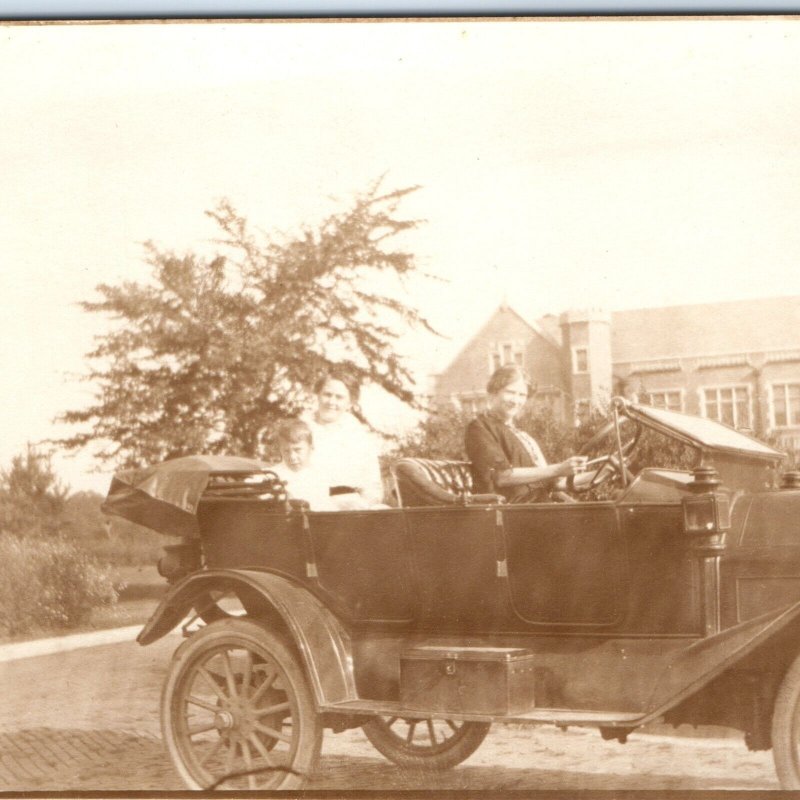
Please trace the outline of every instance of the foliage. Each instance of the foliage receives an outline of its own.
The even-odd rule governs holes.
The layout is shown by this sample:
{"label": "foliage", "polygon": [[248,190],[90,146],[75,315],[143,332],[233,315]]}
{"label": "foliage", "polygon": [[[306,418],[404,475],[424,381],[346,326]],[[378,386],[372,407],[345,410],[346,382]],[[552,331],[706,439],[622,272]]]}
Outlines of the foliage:
{"label": "foliage", "polygon": [[412,457],[461,460],[466,458],[464,450],[464,431],[473,415],[450,407],[433,410],[424,416],[420,423],[400,440],[390,454],[390,458]]}
{"label": "foliage", "polygon": [[13,635],[39,628],[74,626],[86,620],[93,608],[116,602],[116,594],[109,571],[99,565],[92,557],[61,537],[46,539],[7,534],[0,537],[0,561],[3,565],[3,580],[0,584],[0,630],[7,635]]}
{"label": "foliage", "polygon": [[10,468],[0,470],[0,532],[22,534],[51,535],[63,529],[68,489],[61,485],[51,466],[50,458],[38,452],[29,444],[24,454],[13,456]]}
{"label": "foliage", "polygon": [[104,499],[100,494],[90,491],[81,491],[69,495],[66,501],[64,511],[64,527],[71,537],[82,539],[104,539],[109,538],[111,531],[111,520],[101,510],[101,506]]}
{"label": "foliage", "polygon": [[82,549],[88,552],[101,563],[116,566],[154,565],[163,554],[164,536],[153,531],[118,517],[108,517],[100,510],[104,498],[99,493],[86,491],[72,494],[67,498],[64,516],[64,533]]}
{"label": "foliage", "polygon": [[96,288],[102,299],[80,304],[89,312],[108,315],[118,323],[110,333],[97,337],[97,346],[87,355],[93,365],[84,379],[96,385],[95,401],[89,407],[64,413],[59,420],[82,427],[82,431],[58,442],[71,449],[97,444],[99,458],[129,467],[198,452],[257,455],[261,432],[275,421],[300,411],[315,380],[334,366],[363,382],[370,382],[413,405],[413,377],[392,349],[402,330],[413,324],[432,330],[420,313],[393,297],[391,288],[378,292],[372,286],[393,286],[417,271],[412,253],[386,247],[390,239],[420,224],[397,216],[398,203],[416,187],[381,193],[379,180],[342,212],[331,215],[315,228],[305,227],[296,238],[281,241],[251,232],[247,221],[226,200],[207,213],[220,229],[219,254],[210,261],[190,252],[180,256],[147,244],[147,258],[152,268],[152,283],[126,282],[118,286],[102,284]]}
{"label": "foliage", "polygon": [[102,563],[112,566],[130,566],[155,565],[163,554],[163,545],[171,543],[168,538],[152,530],[116,517],[111,520],[110,531],[107,537],[95,538],[83,545]]}

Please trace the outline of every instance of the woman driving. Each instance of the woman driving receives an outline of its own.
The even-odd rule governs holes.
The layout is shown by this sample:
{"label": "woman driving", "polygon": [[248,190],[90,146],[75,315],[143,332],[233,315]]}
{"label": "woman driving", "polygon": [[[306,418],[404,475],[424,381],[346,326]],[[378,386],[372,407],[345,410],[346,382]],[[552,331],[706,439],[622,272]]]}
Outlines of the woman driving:
{"label": "woman driving", "polygon": [[528,398],[528,383],[522,370],[517,365],[506,365],[496,370],[489,379],[487,386],[487,410],[470,422],[466,429],[465,440],[466,451],[472,466],[474,489],[476,493],[499,492],[511,503],[537,502],[546,501],[551,490],[564,488],[564,482],[558,479],[576,475],[583,470],[587,459],[582,456],[573,456],[557,464],[548,464],[537,442],[527,433],[515,427],[513,421],[523,408]]}

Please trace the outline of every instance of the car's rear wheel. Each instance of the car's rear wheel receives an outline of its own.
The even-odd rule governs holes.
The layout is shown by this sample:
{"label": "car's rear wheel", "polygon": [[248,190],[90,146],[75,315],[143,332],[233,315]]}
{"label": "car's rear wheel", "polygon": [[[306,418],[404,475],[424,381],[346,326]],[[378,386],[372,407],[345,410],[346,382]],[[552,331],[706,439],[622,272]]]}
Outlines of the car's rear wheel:
{"label": "car's rear wheel", "polygon": [[800,655],[793,663],[787,672],[777,692],[774,708],[771,733],[773,749],[773,757],[781,788],[785,790],[800,790]]}
{"label": "car's rear wheel", "polygon": [[387,758],[399,766],[407,768],[436,771],[450,769],[470,756],[484,740],[490,728],[491,723],[458,721],[442,718],[413,719],[396,716],[382,716],[374,718],[363,726],[364,733],[375,748]]}
{"label": "car's rear wheel", "polygon": [[175,767],[183,781],[192,789],[297,789],[313,771],[321,749],[322,727],[303,668],[285,641],[253,620],[229,618],[209,625],[193,635],[176,652],[163,689],[161,709],[163,737]]}

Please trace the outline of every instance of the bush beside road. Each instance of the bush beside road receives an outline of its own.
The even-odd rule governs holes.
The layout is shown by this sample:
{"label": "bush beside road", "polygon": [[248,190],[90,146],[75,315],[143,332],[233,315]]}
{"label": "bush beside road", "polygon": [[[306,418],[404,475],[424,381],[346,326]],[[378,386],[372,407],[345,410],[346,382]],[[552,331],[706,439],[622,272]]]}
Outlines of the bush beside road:
{"label": "bush beside road", "polygon": [[[92,608],[81,622],[66,626],[58,626],[31,623],[24,628],[24,632],[8,633],[0,629],[0,643],[16,642],[53,636],[63,636],[82,632],[135,625],[143,625],[153,612],[157,604],[167,589],[166,581],[158,575],[155,567],[122,566],[124,567],[108,567],[108,573],[117,596],[116,602]],[[4,605],[0,588],[0,612],[12,606],[10,602]]]}
{"label": "bush beside road", "polygon": [[0,583],[0,632],[11,636],[38,628],[70,628],[85,622],[94,608],[112,605],[118,599],[110,572],[87,553],[63,538],[25,537],[6,533],[0,539],[0,561],[3,565],[3,579]]}

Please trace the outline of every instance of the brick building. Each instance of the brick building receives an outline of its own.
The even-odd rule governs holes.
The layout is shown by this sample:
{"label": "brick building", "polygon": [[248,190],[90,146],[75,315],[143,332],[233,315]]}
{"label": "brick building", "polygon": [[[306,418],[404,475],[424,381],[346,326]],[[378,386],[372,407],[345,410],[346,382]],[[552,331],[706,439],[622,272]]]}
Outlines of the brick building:
{"label": "brick building", "polygon": [[607,312],[595,309],[570,311],[529,322],[506,304],[500,306],[433,383],[436,402],[448,401],[473,412],[482,408],[487,378],[496,367],[511,362],[522,365],[532,378],[534,403],[547,404],[563,416],[579,414],[617,394],[659,406],[717,419],[739,428],[776,433],[795,446],[800,445],[800,297],[781,297],[756,300]]}

